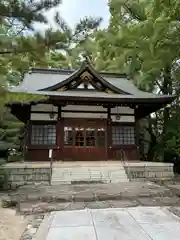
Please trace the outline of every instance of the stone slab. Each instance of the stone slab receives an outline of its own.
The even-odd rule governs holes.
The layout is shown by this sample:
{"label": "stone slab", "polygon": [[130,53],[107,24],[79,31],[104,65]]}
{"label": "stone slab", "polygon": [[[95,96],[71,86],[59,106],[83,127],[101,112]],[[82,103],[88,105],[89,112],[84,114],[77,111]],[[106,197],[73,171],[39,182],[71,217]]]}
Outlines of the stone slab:
{"label": "stone slab", "polygon": [[71,240],[75,239],[80,240],[97,240],[94,229],[92,226],[81,226],[77,227],[73,227],[57,228],[51,228],[47,236],[46,240]]}
{"label": "stone slab", "polygon": [[177,221],[176,217],[164,208],[158,207],[137,207],[135,208],[131,208],[127,209],[127,210],[132,217],[136,219],[136,221],[140,224],[161,224],[171,222],[175,222]]}
{"label": "stone slab", "polygon": [[172,239],[175,240],[179,240],[180,238],[180,222],[166,222],[162,224],[143,224],[141,225],[144,230],[145,230],[147,234],[151,236],[151,239],[156,240],[168,240]]}
{"label": "stone slab", "polygon": [[97,239],[100,240],[120,240],[118,239],[127,240],[134,240],[136,235],[136,239],[141,240],[153,240],[138,226],[126,226],[123,224],[121,224],[115,227],[99,226],[96,227]]}
{"label": "stone slab", "polygon": [[[79,211],[55,212],[50,215],[54,217],[53,218],[51,224],[48,221],[47,226],[49,229],[48,233],[46,237],[44,235],[44,240],[70,240],[74,239],[83,240],[116,240],[114,239],[131,240],[137,239],[140,240],[170,240],[168,239],[179,240],[180,238],[180,218],[168,211],[169,208],[162,207],[135,207],[133,208],[120,208],[112,209],[114,208],[102,209],[94,209],[92,210],[86,209]],[[41,240],[41,238],[37,238],[34,240]]]}
{"label": "stone slab", "polygon": [[46,214],[46,217],[45,215],[44,219],[41,224],[36,234],[36,235],[33,240],[44,240],[46,237],[48,233],[55,213],[53,214]]}
{"label": "stone slab", "polygon": [[90,212],[82,210],[78,210],[80,211],[65,211],[57,212],[52,222],[51,228],[52,227],[65,227],[82,226],[92,226],[93,224],[91,217]]}

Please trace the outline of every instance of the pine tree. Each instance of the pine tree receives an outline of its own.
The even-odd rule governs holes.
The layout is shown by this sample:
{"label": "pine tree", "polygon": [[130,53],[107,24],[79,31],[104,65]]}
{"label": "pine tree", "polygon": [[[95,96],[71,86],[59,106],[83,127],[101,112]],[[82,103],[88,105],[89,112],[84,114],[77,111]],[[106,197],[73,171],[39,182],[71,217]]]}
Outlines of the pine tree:
{"label": "pine tree", "polygon": [[[147,91],[162,94],[179,94],[180,66],[179,68],[180,46],[180,34],[179,30],[180,24],[179,20],[180,12],[180,3],[178,0],[162,1],[154,0],[148,1],[128,0],[110,0],[109,3],[111,14],[110,26],[107,34],[106,35],[106,45],[112,45],[112,59],[111,64],[122,69],[130,75],[138,86],[140,88]],[[155,118],[151,119],[148,131],[151,135],[152,139],[156,137],[156,145],[159,144],[159,150],[167,147],[166,136],[169,131],[168,129],[169,123],[172,119],[172,109],[179,104],[177,100],[171,107],[172,108],[167,107],[157,113]],[[161,128],[162,134],[156,129]],[[157,152],[157,145],[154,152]],[[153,157],[153,154],[151,154],[151,161]]]}
{"label": "pine tree", "polygon": [[0,126],[0,158],[2,158],[7,157],[8,151],[8,149],[13,149],[20,150],[20,130],[23,126],[23,123],[19,122],[16,118],[11,115],[7,109],[1,117]]}
{"label": "pine tree", "polygon": [[[9,148],[14,148],[19,149],[20,145],[19,138],[19,128],[22,124],[16,120],[4,108],[5,103],[13,101],[27,101],[38,100],[44,98],[43,96],[38,96],[30,94],[25,94],[7,93],[7,87],[18,85],[21,80],[22,73],[26,70],[32,67],[44,67],[73,68],[75,62],[78,62],[75,55],[74,57],[75,48],[71,48],[84,40],[99,26],[101,19],[86,18],[81,20],[76,26],[75,29],[71,29],[57,13],[54,17],[58,27],[57,30],[48,29],[42,34],[33,31],[33,24],[36,21],[45,23],[47,20],[41,12],[43,10],[47,10],[52,7],[57,5],[60,1],[45,1],[37,3],[37,1],[21,1],[16,0],[14,6],[11,1],[4,1],[0,3],[0,21],[1,25],[0,30],[0,73],[1,77],[0,88],[0,110],[1,114],[0,131],[0,152],[5,152]],[[24,31],[28,31],[32,30],[31,34],[24,35]],[[61,54],[62,50],[65,54]]]}
{"label": "pine tree", "polygon": [[47,23],[47,19],[43,13],[44,10],[48,10],[54,7],[55,7],[61,3],[61,0],[39,0],[41,1],[29,0],[25,1],[21,0],[2,0],[0,3],[0,24],[10,24],[13,22],[17,24],[19,21],[23,27],[32,28],[33,28],[32,23],[37,22]]}

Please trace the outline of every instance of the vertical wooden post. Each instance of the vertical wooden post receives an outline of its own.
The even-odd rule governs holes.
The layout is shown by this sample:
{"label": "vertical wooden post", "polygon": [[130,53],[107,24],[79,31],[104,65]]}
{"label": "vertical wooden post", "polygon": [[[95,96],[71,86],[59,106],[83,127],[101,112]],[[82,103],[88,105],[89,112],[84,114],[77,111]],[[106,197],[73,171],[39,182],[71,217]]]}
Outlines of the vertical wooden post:
{"label": "vertical wooden post", "polygon": [[61,153],[62,151],[61,152],[62,146],[62,133],[61,124],[62,122],[61,117],[62,117],[61,112],[62,112],[61,110],[61,106],[58,106],[58,115],[57,120],[56,133],[56,137],[57,149],[56,160],[60,160],[61,158]]}
{"label": "vertical wooden post", "polygon": [[61,115],[61,106],[58,106],[58,120],[59,122],[62,116]]}
{"label": "vertical wooden post", "polygon": [[[137,108],[135,108],[135,143],[137,147],[137,158],[140,158],[139,148],[140,134],[140,129],[139,120],[137,112]],[[140,159],[135,159],[138,160]]]}
{"label": "vertical wooden post", "polygon": [[111,118],[111,109],[109,106],[107,109],[107,146],[106,144],[107,150],[107,158],[108,160],[111,155],[111,150],[110,148],[112,144],[112,133]]}

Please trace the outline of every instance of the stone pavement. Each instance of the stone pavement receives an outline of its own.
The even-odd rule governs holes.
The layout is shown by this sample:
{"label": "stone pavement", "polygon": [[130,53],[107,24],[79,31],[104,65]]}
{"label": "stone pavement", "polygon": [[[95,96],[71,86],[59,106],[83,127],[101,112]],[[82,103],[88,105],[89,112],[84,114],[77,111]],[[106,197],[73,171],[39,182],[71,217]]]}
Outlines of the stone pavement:
{"label": "stone pavement", "polygon": [[84,240],[116,240],[114,239],[132,240],[136,239],[141,240],[167,240],[171,239],[176,240],[180,240],[180,219],[166,208],[164,207],[132,207],[134,208],[109,209],[91,210],[87,209],[78,211],[73,211],[53,212],[49,215],[46,215],[41,225],[34,238],[34,240],[69,240],[73,239]]}
{"label": "stone pavement", "polygon": [[96,201],[119,200],[133,200],[141,197],[145,198],[162,197],[170,197],[175,196],[170,189],[164,186],[160,186],[153,183],[147,182],[124,182],[120,183],[100,184],[81,184],[75,185],[71,184],[71,185],[52,186],[47,185],[25,186],[21,187],[17,190],[9,193],[10,200],[21,202],[26,201],[35,202],[39,201],[46,202],[87,202]]}
{"label": "stone pavement", "polygon": [[51,182],[52,186],[56,185],[65,184],[70,184],[74,182],[99,182],[103,183],[124,182],[129,182],[129,181],[124,168],[121,162],[114,164],[108,164],[93,166],[94,165],[89,165],[71,166],[71,167],[67,165],[59,167],[59,165],[54,163],[53,167],[52,178]]}

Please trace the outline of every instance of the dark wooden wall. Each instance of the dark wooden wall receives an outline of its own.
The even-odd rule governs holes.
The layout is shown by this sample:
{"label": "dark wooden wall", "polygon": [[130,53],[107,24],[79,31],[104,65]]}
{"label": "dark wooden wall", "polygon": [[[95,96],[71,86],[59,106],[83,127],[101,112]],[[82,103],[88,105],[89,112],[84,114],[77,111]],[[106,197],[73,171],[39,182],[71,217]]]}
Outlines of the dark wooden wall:
{"label": "dark wooden wall", "polygon": [[[78,161],[85,160],[83,161],[108,160],[139,160],[138,151],[138,147],[136,144],[130,145],[112,146],[112,133],[111,128],[112,124],[110,120],[102,119],[103,120],[97,119],[60,119],[56,124],[57,134],[56,145],[52,146],[32,146],[30,141],[31,135],[31,127],[32,123],[29,124],[29,134],[27,150],[26,155],[26,160],[31,161],[48,161],[48,150],[53,148],[53,159],[57,161],[60,160],[70,161],[71,160]],[[84,147],[64,147],[64,126],[69,126],[97,127],[106,129],[106,142],[104,148],[90,147],[82,148]],[[127,159],[122,159],[124,157]],[[126,123],[123,124],[126,125]]]}

